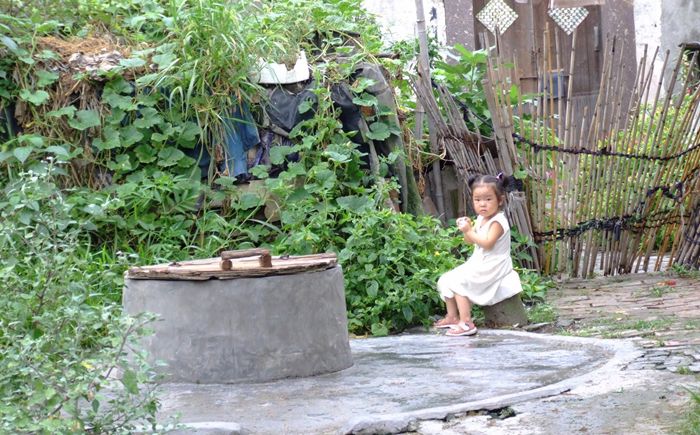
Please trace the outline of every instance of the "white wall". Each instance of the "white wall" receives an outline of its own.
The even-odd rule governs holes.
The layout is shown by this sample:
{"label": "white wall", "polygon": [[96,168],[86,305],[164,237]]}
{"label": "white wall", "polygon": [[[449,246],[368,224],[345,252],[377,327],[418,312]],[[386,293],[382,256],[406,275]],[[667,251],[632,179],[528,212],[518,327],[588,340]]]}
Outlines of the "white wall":
{"label": "white wall", "polygon": [[[415,1],[409,0],[363,0],[364,8],[377,16],[379,22],[386,41],[391,42],[415,38],[416,12]],[[423,0],[427,30],[430,35],[437,36],[438,42],[442,45],[446,43],[445,20],[445,10],[443,0]]]}
{"label": "white wall", "polygon": [[[655,93],[658,81],[662,71],[664,57],[661,48],[661,36],[662,24],[661,22],[662,10],[661,0],[634,0],[635,33],[637,60],[637,65],[644,55],[645,45],[647,52],[647,58],[649,60],[658,46],[660,54],[655,60],[653,77],[650,91],[652,96]],[[649,68],[649,64],[647,60],[647,68]]]}
{"label": "white wall", "polygon": [[[700,0],[634,0],[635,18],[635,34],[637,42],[637,58],[641,59],[643,44],[648,42],[650,53],[658,46],[661,55],[657,61],[657,65],[655,69],[655,75],[658,76],[668,50],[668,64],[665,73],[668,78],[677,62],[680,51],[679,44],[686,42],[700,42]],[[659,81],[655,78],[654,83]]]}

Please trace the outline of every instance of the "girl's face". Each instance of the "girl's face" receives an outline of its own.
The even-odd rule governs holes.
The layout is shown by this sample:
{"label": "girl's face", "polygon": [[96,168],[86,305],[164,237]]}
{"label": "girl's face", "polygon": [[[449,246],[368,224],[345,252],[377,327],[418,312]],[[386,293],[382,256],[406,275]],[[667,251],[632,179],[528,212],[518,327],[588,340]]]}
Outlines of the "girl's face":
{"label": "girl's face", "polygon": [[486,218],[492,218],[498,211],[504,199],[499,198],[494,188],[489,185],[479,185],[474,188],[473,192],[473,208],[477,214]]}

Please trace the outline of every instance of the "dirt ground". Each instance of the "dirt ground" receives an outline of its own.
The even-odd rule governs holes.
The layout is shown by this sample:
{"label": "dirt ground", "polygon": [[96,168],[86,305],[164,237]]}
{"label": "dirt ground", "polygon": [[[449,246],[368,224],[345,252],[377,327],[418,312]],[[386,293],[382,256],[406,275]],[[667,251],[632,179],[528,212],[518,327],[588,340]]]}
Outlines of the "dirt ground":
{"label": "dirt ground", "polygon": [[421,421],[413,434],[485,434],[653,434],[677,433],[684,414],[690,410],[689,390],[700,392],[700,276],[679,276],[675,274],[646,274],[566,281],[548,295],[547,302],[557,311],[557,321],[539,327],[540,332],[635,341],[641,355],[622,369],[577,387],[561,395],[517,404],[498,413],[475,413],[455,416],[445,421]]}

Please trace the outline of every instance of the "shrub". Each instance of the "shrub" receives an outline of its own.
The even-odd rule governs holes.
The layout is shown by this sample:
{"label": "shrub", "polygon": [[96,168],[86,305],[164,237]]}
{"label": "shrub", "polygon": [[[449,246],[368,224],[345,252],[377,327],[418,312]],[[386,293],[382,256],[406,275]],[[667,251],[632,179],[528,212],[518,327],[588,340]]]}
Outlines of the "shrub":
{"label": "shrub", "polygon": [[408,326],[422,323],[428,326],[431,314],[443,308],[435,285],[438,277],[461,262],[471,248],[464,244],[461,237],[455,235],[455,231],[442,228],[439,221],[431,217],[419,217],[382,210],[368,212],[357,216],[347,228],[347,242],[339,254],[339,260],[344,268],[350,332],[383,335],[404,329]]}
{"label": "shrub", "polygon": [[52,179],[61,169],[50,164],[38,166],[6,185],[0,203],[0,277],[4,292],[0,305],[0,433],[130,433],[138,426],[149,425],[156,431],[155,416],[157,405],[152,386],[153,374],[138,351],[130,359],[125,355],[133,339],[145,333],[144,325],[149,319],[124,317],[117,303],[95,296],[95,290],[115,281],[112,271],[91,268],[90,257],[80,250],[88,245],[84,223],[71,218],[71,209]]}

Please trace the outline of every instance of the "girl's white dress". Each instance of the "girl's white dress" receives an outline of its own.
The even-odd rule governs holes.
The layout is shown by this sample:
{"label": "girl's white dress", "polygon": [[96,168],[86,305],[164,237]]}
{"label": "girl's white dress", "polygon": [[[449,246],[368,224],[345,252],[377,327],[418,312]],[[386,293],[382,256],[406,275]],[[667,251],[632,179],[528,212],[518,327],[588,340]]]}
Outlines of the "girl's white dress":
{"label": "girl's white dress", "polygon": [[505,231],[490,250],[485,250],[476,244],[472,256],[463,264],[443,274],[438,281],[437,286],[442,299],[454,297],[455,293],[466,297],[473,303],[479,305],[493,305],[522,291],[521,281],[517,273],[513,268],[510,254],[511,236],[508,221],[503,212],[499,212],[483,225],[483,216],[478,216],[475,225],[475,231],[480,235],[486,235],[492,223],[499,222]]}

